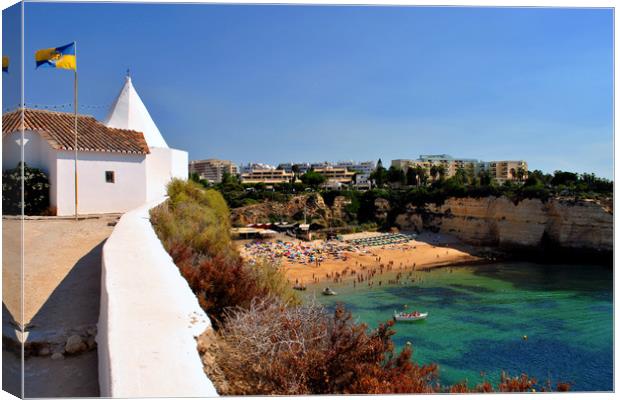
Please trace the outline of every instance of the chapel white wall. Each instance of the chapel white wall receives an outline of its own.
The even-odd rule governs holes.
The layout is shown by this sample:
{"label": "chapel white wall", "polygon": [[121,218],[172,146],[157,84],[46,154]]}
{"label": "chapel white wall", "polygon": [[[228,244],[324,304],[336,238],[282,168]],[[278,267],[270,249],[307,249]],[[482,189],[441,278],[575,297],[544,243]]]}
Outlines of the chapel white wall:
{"label": "chapel white wall", "polygon": [[[134,154],[98,152],[78,152],[78,214],[116,213],[125,212],[137,207],[146,201],[146,155]],[[74,215],[74,153],[70,151],[58,151],[56,155],[57,177],[57,215]],[[105,179],[105,171],[115,171],[115,183],[107,183]]]}
{"label": "chapel white wall", "polygon": [[188,153],[184,151],[168,148],[164,148],[152,147],[146,158],[147,182],[147,200],[150,201],[166,195],[166,187],[172,178],[178,178],[186,180],[188,176]]}

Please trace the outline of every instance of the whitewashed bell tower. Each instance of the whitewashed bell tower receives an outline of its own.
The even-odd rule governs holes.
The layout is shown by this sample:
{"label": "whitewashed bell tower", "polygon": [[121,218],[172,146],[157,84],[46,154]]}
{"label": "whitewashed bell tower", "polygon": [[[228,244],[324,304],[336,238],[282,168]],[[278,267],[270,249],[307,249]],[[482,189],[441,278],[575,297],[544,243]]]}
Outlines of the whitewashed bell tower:
{"label": "whitewashed bell tower", "polygon": [[143,133],[150,152],[146,157],[147,201],[154,200],[164,195],[167,183],[173,178],[188,179],[188,152],[170,148],[134,87],[129,73],[125,79],[125,83],[116,99],[113,103],[104,124],[109,127],[134,130]]}
{"label": "whitewashed bell tower", "polygon": [[167,144],[135,89],[131,81],[131,77],[127,74],[125,83],[116,99],[112,105],[104,124],[110,127],[135,130],[143,133],[146,141],[149,147],[169,148]]}

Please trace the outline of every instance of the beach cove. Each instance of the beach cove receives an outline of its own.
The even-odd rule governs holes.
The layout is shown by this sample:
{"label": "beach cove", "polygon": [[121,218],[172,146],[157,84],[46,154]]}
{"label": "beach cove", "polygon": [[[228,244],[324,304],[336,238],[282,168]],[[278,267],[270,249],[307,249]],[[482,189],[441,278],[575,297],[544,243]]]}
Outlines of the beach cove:
{"label": "beach cove", "polygon": [[476,256],[474,247],[465,245],[449,235],[433,234],[425,233],[404,243],[382,246],[350,246],[343,242],[334,240],[330,241],[316,240],[309,243],[285,237],[280,241],[271,241],[249,242],[239,246],[240,251],[245,260],[253,262],[263,258],[281,265],[283,273],[292,284],[298,283],[305,285],[315,283],[347,282],[353,286],[353,282],[378,284],[384,280],[381,276],[388,272],[400,272],[404,274],[414,270],[430,269],[443,266],[484,262],[483,258]]}

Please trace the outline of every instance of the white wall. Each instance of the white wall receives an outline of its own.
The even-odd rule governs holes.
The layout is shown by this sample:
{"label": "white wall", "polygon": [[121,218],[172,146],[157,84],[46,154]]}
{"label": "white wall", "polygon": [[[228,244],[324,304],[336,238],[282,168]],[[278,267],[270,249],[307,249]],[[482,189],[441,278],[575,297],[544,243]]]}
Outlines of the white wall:
{"label": "white wall", "polygon": [[[56,159],[56,151],[52,149],[47,140],[43,139],[38,133],[30,131],[24,131],[25,144],[24,153],[24,160],[29,167],[38,168],[45,172],[48,176],[50,184],[50,203],[53,207],[57,205],[57,185],[55,184],[57,176]],[[15,132],[4,137],[2,151],[2,171],[15,168],[21,159],[21,149],[17,142],[21,137],[20,132]]]}
{"label": "white wall", "polygon": [[[163,197],[166,193],[166,186],[172,178],[188,179],[188,153],[181,150],[154,147],[150,149],[151,154],[145,155],[99,152],[78,152],[78,214],[116,213],[128,211],[148,201]],[[48,174],[50,181],[50,203],[57,208],[57,214],[61,216],[74,215],[74,153],[70,151],[59,151],[52,149],[47,141],[34,132],[26,131],[25,161],[30,166],[42,169]],[[14,168],[20,160],[20,148],[16,142],[20,137],[19,132],[3,137],[3,169]],[[115,183],[106,183],[105,178],[105,171],[115,171]]]}
{"label": "white wall", "polygon": [[172,178],[178,178],[186,180],[188,176],[188,153],[184,151],[173,149],[152,147],[146,158],[147,172],[147,199],[150,201],[166,195],[166,186]]}
{"label": "white wall", "polygon": [[[145,155],[99,152],[78,152],[78,214],[112,213],[125,212],[139,206],[146,201],[146,168]],[[57,215],[72,215],[74,211],[74,153],[70,151],[58,151],[56,163],[57,167]],[[114,171],[115,177],[115,183],[107,183],[105,179],[105,171]]]}
{"label": "white wall", "polygon": [[172,176],[179,179],[188,180],[188,163],[189,165],[188,156],[188,152],[180,150],[174,149],[170,149],[172,153],[172,157],[171,161],[172,165]]}
{"label": "white wall", "polygon": [[[49,174],[50,165],[53,159],[53,151],[46,140],[41,138],[37,133],[30,131],[24,131],[24,138],[26,143],[24,151],[25,155],[25,161],[28,166],[41,169],[45,172]],[[17,142],[22,137],[18,131],[8,135],[3,138],[2,161],[2,166],[3,170],[15,168],[21,159],[21,149]]]}
{"label": "white wall", "polygon": [[102,257],[102,277],[100,311],[97,333],[100,395],[104,397],[205,397],[218,395],[212,383],[204,373],[195,338],[211,326],[210,320],[199,305],[197,299],[157,237],[149,220],[149,209],[164,200],[160,199],[128,212],[122,217],[104,246]]}

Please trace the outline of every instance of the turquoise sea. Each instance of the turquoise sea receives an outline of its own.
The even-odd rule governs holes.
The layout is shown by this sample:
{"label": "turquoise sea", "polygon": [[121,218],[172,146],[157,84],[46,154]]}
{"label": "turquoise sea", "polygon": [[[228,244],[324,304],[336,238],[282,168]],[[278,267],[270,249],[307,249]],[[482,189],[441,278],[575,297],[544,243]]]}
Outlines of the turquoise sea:
{"label": "turquoise sea", "polygon": [[419,363],[435,362],[439,365],[441,384],[450,384],[467,379],[470,384],[478,383],[483,379],[481,373],[496,383],[502,370],[514,375],[525,372],[543,382],[569,382],[573,391],[613,391],[613,272],[611,267],[587,265],[547,265],[519,262],[504,262],[485,265],[440,268],[428,272],[414,271],[405,284],[386,285],[387,280],[394,277],[387,274],[375,278],[375,284],[371,289],[362,283],[353,288],[352,282],[328,285],[338,292],[338,296],[322,296],[319,292],[325,284],[308,289],[306,296],[316,295],[317,299],[331,309],[339,302],[352,311],[354,318],[373,327],[391,318],[393,310],[402,310],[405,304],[408,310],[429,311],[429,318],[424,322],[396,323],[394,341],[401,348],[409,340],[414,346],[414,360]]}

